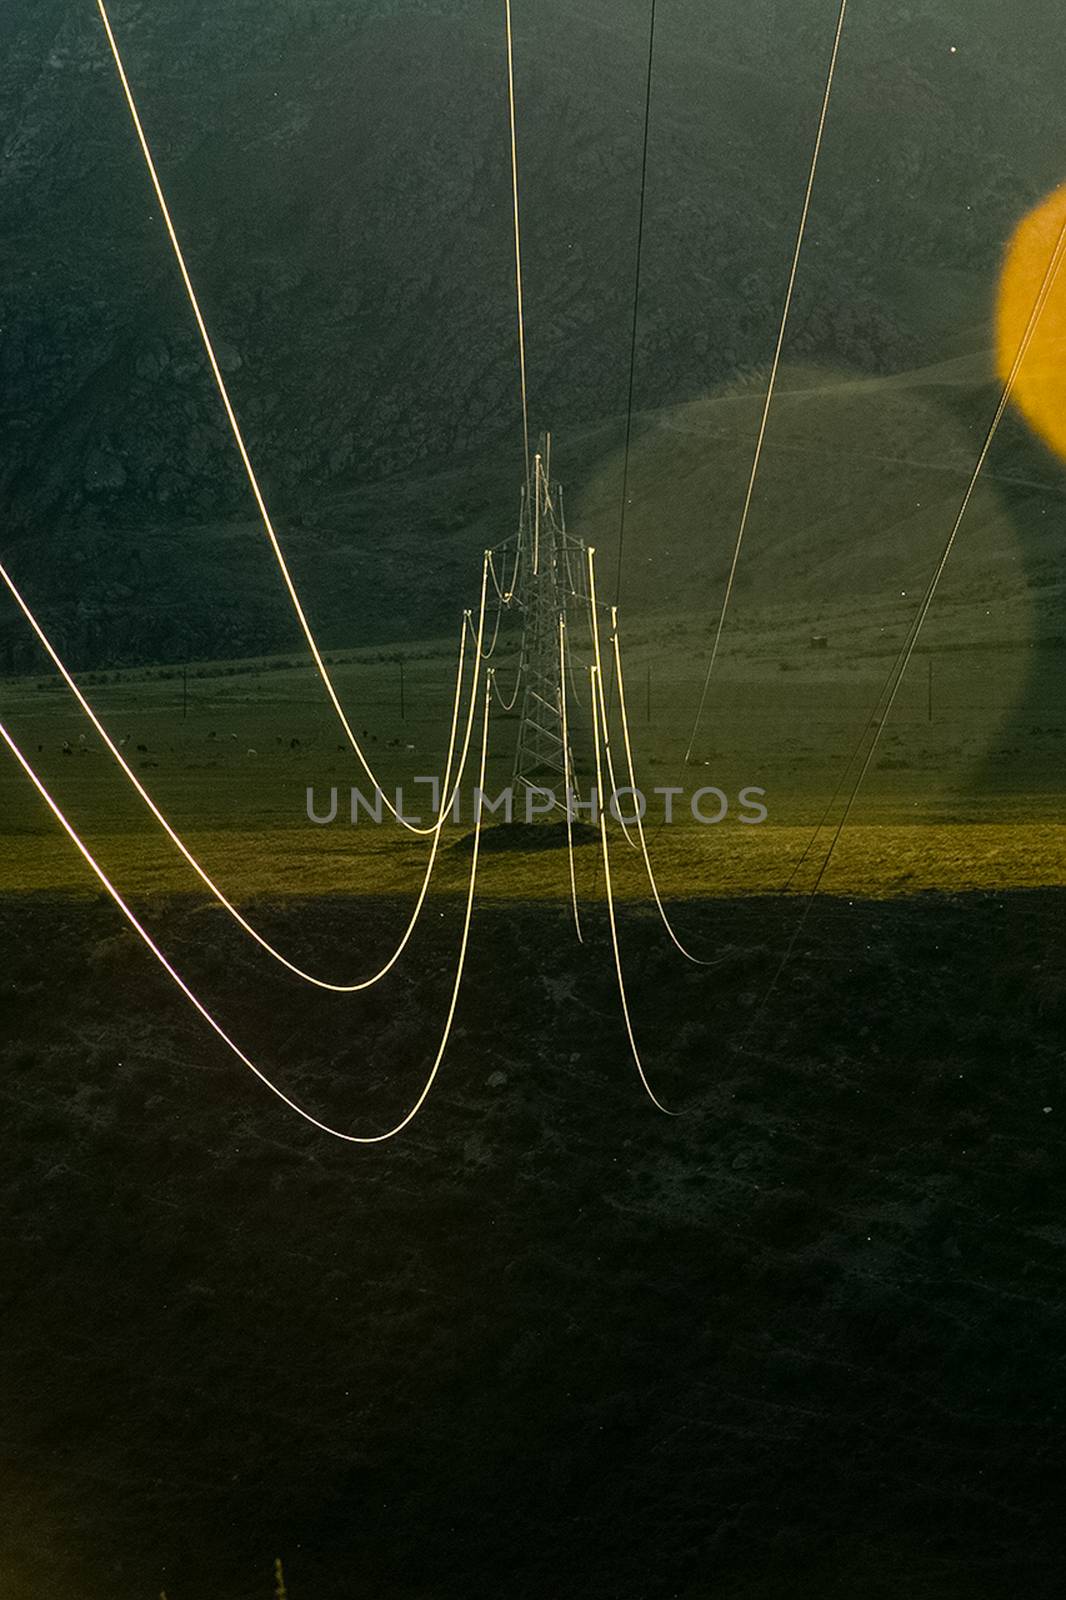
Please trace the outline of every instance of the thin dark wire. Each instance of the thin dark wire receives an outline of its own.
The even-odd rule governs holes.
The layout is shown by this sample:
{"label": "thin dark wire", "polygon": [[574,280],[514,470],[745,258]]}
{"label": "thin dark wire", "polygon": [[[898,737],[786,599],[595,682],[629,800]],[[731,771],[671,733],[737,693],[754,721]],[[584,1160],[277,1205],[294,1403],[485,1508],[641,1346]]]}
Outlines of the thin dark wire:
{"label": "thin dark wire", "polygon": [[939,559],[889,675],[887,699],[879,719],[873,711],[863,735],[872,730],[872,738],[818,870],[803,909],[780,962],[739,1044],[742,1051],[772,998],[809,919],[827,869],[852,812],[860,790],[870,768],[899,691],[989,453],[1010,400],[1015,383],[1052,288],[1066,256],[1066,220],[1060,230],[1028,322],[956,516]]}
{"label": "thin dark wire", "polygon": [[735,583],[741,552],[751,513],[784,347],[808,224],[836,74],[847,10],[848,0],[840,0],[834,36],[810,167],[775,348],[763,406],[750,474],[734,545],[733,553],[702,691],[685,756],[686,765],[691,757],[702,719]]}
{"label": "thin dark wire", "polygon": [[526,500],[527,506],[532,499],[530,438],[527,382],[523,276],[520,213],[520,194],[517,143],[517,122],[514,65],[514,48],[511,0],[505,0],[505,21],[510,147],[513,207],[514,248],[518,346],[522,415]]}
{"label": "thin dark wire", "polygon": [[650,127],[656,29],[657,0],[651,0],[640,187],[629,364],[627,405],[616,567],[615,604],[620,604],[623,549],[625,532],[635,387],[635,376],[642,274]]}
{"label": "thin dark wire", "polygon": [[[617,547],[614,604],[620,606],[623,552],[625,534],[635,389],[635,376],[643,259],[651,107],[653,86],[657,7],[657,0],[651,0],[650,8],[642,151],[631,327],[625,433]],[[609,664],[605,698],[605,711],[609,722],[614,709],[615,681],[613,659]],[[594,868],[593,893],[598,889],[599,862]]]}
{"label": "thin dark wire", "polygon": [[[712,673],[717,659],[760,469],[770,415],[775,396],[778,377],[808,225],[836,75],[849,0],[839,0],[839,4],[822,100],[774,351],[747,488],[733,549],[732,559],[693,727],[685,751],[683,765],[686,770],[689,765],[706,704]],[[661,821],[653,834],[654,839],[663,825]]]}
{"label": "thin dark wire", "polygon": [[890,666],[884,682],[845,764],[841,770],[832,794],[799,857],[792,867],[779,892],[783,894],[789,891],[817,841],[821,836],[843,790],[845,782],[861,752],[867,736],[877,725],[883,715],[882,707],[891,690],[893,679],[905,652],[914,627],[913,618],[905,637],[895,658]]}

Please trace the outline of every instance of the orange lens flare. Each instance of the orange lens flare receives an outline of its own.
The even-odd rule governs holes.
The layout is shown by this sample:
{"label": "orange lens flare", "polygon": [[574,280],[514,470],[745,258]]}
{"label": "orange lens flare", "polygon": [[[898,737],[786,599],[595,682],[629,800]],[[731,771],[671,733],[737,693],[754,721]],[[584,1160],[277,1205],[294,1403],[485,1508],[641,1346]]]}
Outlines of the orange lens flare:
{"label": "orange lens flare", "polygon": [[[1022,220],[1010,241],[1000,281],[997,308],[997,369],[1001,379],[1008,379],[1036,301],[1066,223],[1066,184],[1055,190]],[[1066,271],[1056,274],[1013,384],[1011,399],[1040,438],[1061,457],[1066,459]]]}

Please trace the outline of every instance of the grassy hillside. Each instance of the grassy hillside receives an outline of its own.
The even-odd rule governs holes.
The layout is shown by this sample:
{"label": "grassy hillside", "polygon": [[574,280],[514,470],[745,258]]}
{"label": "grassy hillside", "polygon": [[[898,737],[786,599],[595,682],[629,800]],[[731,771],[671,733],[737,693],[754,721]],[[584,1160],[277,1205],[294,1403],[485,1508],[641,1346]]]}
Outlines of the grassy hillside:
{"label": "grassy hillside", "polygon": [[[738,638],[749,620],[745,608],[798,605],[827,624],[852,601],[890,623],[892,602],[925,586],[954,515],[996,400],[987,357],[979,351],[885,378],[790,364],[783,371],[738,580]],[[77,544],[57,566],[55,543],[17,544],[9,565],[63,638],[69,653],[87,665],[117,664],[132,654],[174,660],[284,646],[298,638],[262,529],[249,521],[112,529]],[[395,480],[325,497],[314,511],[281,520],[283,541],[311,615],[329,647],[404,641],[447,626],[475,596],[481,549],[513,531],[517,476],[506,452],[431,477]],[[683,406],[637,414],[631,458],[622,598],[630,615],[675,610],[712,614],[724,581],[750,462],[765,379],[758,374],[727,384]],[[1048,636],[1062,580],[1055,511],[1066,490],[1062,472],[1010,421],[1002,430],[945,581],[942,604],[977,603],[983,589],[1015,614],[1009,628],[1024,629],[1020,612],[1033,610],[1030,639]],[[556,434],[554,464],[567,489],[571,525],[599,549],[606,592],[614,593],[621,471],[621,428],[606,425]],[[10,667],[33,660],[21,626],[9,616],[3,634]]]}
{"label": "grassy hillside", "polygon": [[[512,519],[517,419],[501,15],[497,4],[339,3],[153,7],[126,0],[114,12],[222,358],[268,490],[331,643],[434,631],[465,589],[464,553]],[[244,559],[248,505],[90,5],[9,6],[0,63],[0,265],[4,282],[0,377],[0,492],[6,548],[87,664],[288,648],[286,618],[259,557]],[[988,315],[1002,241],[1032,198],[1066,171],[1066,138],[1052,48],[1037,49],[1041,8],[1010,29],[985,0],[968,6],[892,5],[850,21],[790,341],[790,360],[848,375],[910,372],[987,339]],[[767,1],[712,18],[691,0],[661,18],[654,86],[636,400],[645,414],[701,402],[768,358],[829,38],[828,8]],[[575,489],[602,466],[582,441],[613,449],[626,388],[647,24],[644,4],[516,7],[533,419],[576,445]],[[870,503],[854,482],[846,500],[864,528],[901,521],[901,505]],[[798,537],[825,523],[824,498],[801,492]],[[742,452],[713,472],[724,524]],[[9,666],[19,665],[18,630],[4,624],[0,647]],[[628,561],[639,594],[645,560],[637,526]],[[669,497],[656,516],[676,520]]]}
{"label": "grassy hillside", "polygon": [[[791,365],[783,373],[730,616],[695,755],[702,781],[767,786],[775,824],[803,828],[820,812],[873,705],[950,528],[995,396],[983,355],[969,353],[899,376],[876,379]],[[1063,564],[1056,508],[1063,504],[1063,475],[1012,423],[1004,429],[968,515],[869,783],[870,822],[1041,820],[1063,777]],[[178,670],[91,672],[90,695],[116,734],[144,745],[150,787],[188,830],[291,829],[302,824],[304,787],[356,780],[291,618],[285,628],[290,655],[228,666],[195,659],[224,626],[233,650],[267,637],[283,610],[277,573],[260,529],[248,525],[165,535],[167,558],[148,569],[158,604],[124,611],[75,599],[85,567],[26,583],[61,645],[76,660],[123,621],[149,631],[159,653],[184,660],[185,686]],[[289,547],[315,626],[335,656],[342,696],[375,748],[387,783],[437,769],[443,753],[458,609],[475,601],[480,549],[509,530],[494,520],[507,483],[503,460],[429,481],[354,492],[343,503],[354,525],[392,519],[393,537],[362,558],[334,532],[302,528]],[[747,474],[764,380],[755,377],[683,406],[638,416],[632,453],[622,585],[623,635],[639,765],[646,786],[676,781],[693,723]],[[119,784],[102,752],[69,768],[60,748],[84,731],[70,699],[41,663],[36,674],[5,686],[6,715],[55,781],[76,784],[86,826],[141,831],[138,809],[115,802]],[[613,595],[617,553],[621,444],[613,426],[556,439],[555,464],[569,487],[569,522],[597,547],[602,594]],[[36,833],[41,819],[14,771],[4,777],[6,830]],[[499,717],[492,737],[491,777],[508,776],[514,723]],[[424,502],[453,507],[428,551],[414,524]],[[204,571],[204,592],[183,612],[180,599],[190,570]],[[399,655],[405,656],[406,722],[400,725]],[[24,669],[35,663],[25,644],[14,653]],[[811,650],[812,635],[828,637],[825,651]],[[777,873],[778,858],[751,881]]]}

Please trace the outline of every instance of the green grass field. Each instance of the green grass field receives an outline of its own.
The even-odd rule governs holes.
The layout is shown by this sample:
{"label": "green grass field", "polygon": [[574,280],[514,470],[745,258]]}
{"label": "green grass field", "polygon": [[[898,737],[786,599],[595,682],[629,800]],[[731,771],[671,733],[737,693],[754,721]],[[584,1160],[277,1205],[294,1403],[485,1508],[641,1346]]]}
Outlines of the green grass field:
{"label": "green grass field", "polygon": [[[237,897],[340,892],[399,894],[417,887],[428,846],[392,826],[346,820],[348,788],[370,789],[339,735],[313,669],[266,661],[193,666],[184,683],[180,671],[87,674],[82,686],[150,793],[219,885]],[[730,814],[717,827],[684,820],[659,831],[660,802],[650,797],[654,860],[664,889],[673,896],[779,890],[829,806],[828,821],[796,882],[810,883],[841,807],[832,796],[891,658],[891,648],[872,648],[858,618],[823,651],[812,651],[800,624],[788,635],[770,616],[718,677],[693,766],[680,767],[688,716],[698,697],[702,660],[696,619],[664,650],[646,624],[627,653],[627,685],[639,780],[643,787],[717,785],[734,801]],[[1066,828],[1058,824],[1056,777],[1065,730],[1050,701],[1043,720],[1018,728],[1011,703],[993,697],[1024,674],[1024,652],[1006,641],[982,648],[950,647],[917,659],[823,886],[836,893],[886,894],[924,888],[1031,886],[1064,882]],[[200,889],[192,873],[158,829],[90,728],[65,689],[44,677],[6,681],[0,689],[5,721],[118,885],[135,895]],[[409,814],[429,793],[412,779],[441,770],[455,669],[444,641],[405,651],[404,720],[400,720],[398,664],[355,653],[338,657],[337,683],[387,791],[404,786]],[[93,890],[92,878],[12,761],[0,773],[3,832],[0,884],[5,892]],[[562,856],[519,852],[486,858],[478,891],[488,897],[552,898],[568,892]],[[490,733],[489,790],[508,782],[516,721],[497,709]],[[447,829],[435,884],[442,893],[463,891],[468,857],[447,848],[469,831],[469,815]],[[640,863],[613,829],[619,893],[638,899],[647,893]],[[753,827],[736,821],[736,794],[749,784],[766,790],[767,822]],[[309,785],[322,811],[334,785],[340,793],[338,819],[328,826],[312,825],[305,810]],[[595,892],[601,878],[597,848],[586,844],[578,851],[583,892]]]}
{"label": "green grass field", "polygon": [[[631,720],[640,786],[716,784],[735,800],[723,824],[656,829],[655,859],[669,895],[763,892],[783,884],[823,815],[835,826],[834,793],[909,624],[966,483],[988,390],[986,357],[965,352],[918,371],[876,380],[794,367],[784,373],[723,647],[690,766],[683,768],[757,422],[760,382],[748,379],[701,400],[637,419],[622,589],[622,629]],[[1009,426],[992,455],[824,888],[845,895],[1066,882],[1059,816],[1066,755],[1064,585],[1058,541],[1061,472]],[[348,785],[366,785],[300,643],[281,656],[83,673],[82,686],[156,801],[224,888],[240,897],[322,892],[401,894],[417,886],[426,847],[397,828],[344,822]],[[0,683],[1,715],[121,886],[136,895],[198,887],[91,733],[63,685],[44,668]],[[350,645],[329,651],[341,697],[387,791],[404,786],[411,810],[415,777],[441,770],[454,685],[454,640],[443,637],[359,646],[355,620]],[[11,761],[0,767],[0,891],[91,891],[91,878]],[[557,467],[569,486],[570,525],[598,547],[602,595],[613,598],[620,461],[613,429],[559,443]],[[493,855],[479,889],[487,897],[564,897],[565,861],[542,853]],[[494,709],[488,784],[495,791],[509,780],[517,719]],[[479,559],[458,546],[487,533],[481,522],[448,548],[447,562],[470,572],[455,608],[476,602]],[[747,785],[765,789],[769,820],[756,828],[735,821],[736,794]],[[331,785],[341,791],[338,823],[315,828],[305,816],[309,785],[326,805]],[[577,702],[570,708],[585,790],[593,781],[588,719]],[[436,888],[461,893],[466,856],[443,850]],[[619,893],[641,898],[647,884],[620,840]],[[581,847],[582,888],[598,886],[597,849]],[[262,582],[271,558],[252,538],[244,555]],[[516,639],[503,633],[499,659],[505,685]],[[796,884],[809,882],[825,848],[822,835]],[[314,617],[324,606],[309,572],[308,605]],[[469,818],[446,833],[449,844],[469,828]]]}

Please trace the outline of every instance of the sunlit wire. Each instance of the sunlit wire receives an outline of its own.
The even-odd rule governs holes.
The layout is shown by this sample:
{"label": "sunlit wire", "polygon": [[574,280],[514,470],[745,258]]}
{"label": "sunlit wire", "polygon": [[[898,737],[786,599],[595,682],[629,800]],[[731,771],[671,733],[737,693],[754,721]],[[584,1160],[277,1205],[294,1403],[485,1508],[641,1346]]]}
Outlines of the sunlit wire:
{"label": "sunlit wire", "polygon": [[110,754],[146,808],[222,909],[272,958],[299,979],[321,989],[338,993],[355,993],[373,986],[390,972],[408,945],[424,906],[436,862],[443,826],[455,799],[467,763],[480,679],[480,642],[484,627],[485,585],[483,576],[475,661],[459,769],[453,787],[451,783],[464,680],[465,636],[470,614],[466,615],[461,633],[454,700],[445,771],[441,784],[440,807],[436,822],[431,826],[432,845],[418,897],[403,935],[387,962],[367,979],[352,983],[333,983],[319,978],[290,961],[257,930],[228,898],[189,849],[130,766],[60,656],[6,568],[0,562],[0,577],[41,645]]}
{"label": "sunlit wire", "polygon": [[367,776],[383,796],[385,806],[398,822],[412,832],[421,831],[411,826],[385,794],[374,773],[344,710],[306,614],[284,555],[223,376],[173,220],[104,0],[96,0],[125,98],[185,289],[245,473],[292,606],[318,673],[347,739]]}
{"label": "sunlit wire", "polygon": [[654,1093],[647,1078],[636,1041],[629,1006],[619,944],[611,873],[610,854],[605,809],[603,805],[601,746],[600,707],[603,702],[602,688],[597,682],[599,670],[595,663],[589,667],[593,720],[593,734],[595,749],[599,823],[606,899],[615,971],[620,1002],[630,1051],[645,1092],[658,1110],[669,1116],[681,1114],[667,1108]]}
{"label": "sunlit wire", "polygon": [[[1066,223],[1064,219],[1031,313],[971,475],[943,549],[889,676],[891,680],[883,711],[875,721],[877,707],[861,737],[872,731],[870,743],[794,930],[782,958],[743,1036],[746,1041],[764,1012],[794,952],[811,913],[817,894],[867,775],[950,556],[979,479],[1011,397],[1014,385],[1066,254]],[[849,769],[856,756],[854,752],[848,763]]]}
{"label": "sunlit wire", "polygon": [[614,667],[629,784],[632,791],[637,797],[635,822],[647,877],[662,922],[670,938],[680,953],[690,961],[698,965],[713,965],[712,960],[694,955],[679,938],[666,911],[660,894],[651,860],[642,817],[643,806],[640,802],[640,792],[637,786],[629,727],[617,618],[617,607],[612,607],[612,639]]}
{"label": "sunlit wire", "polygon": [[566,687],[567,666],[566,659],[566,621],[564,613],[559,614],[560,707],[562,740],[563,746],[565,803],[568,864],[572,912],[577,940],[583,944],[583,938],[577,889],[573,833],[573,809],[571,797],[576,788],[570,749]]}
{"label": "sunlit wire", "polygon": [[807,228],[812,199],[836,72],[848,0],[840,0],[839,9],[810,167],[779,327],[760,420],[753,459],[734,545],[730,567],[695,720],[685,755],[685,764],[690,760],[702,717],[732,595],[742,547],[748,524],[768,426]]}
{"label": "sunlit wire", "polygon": [[514,235],[518,346],[522,412],[526,499],[528,505],[531,499],[531,458],[527,391],[523,280],[520,211],[514,59],[511,0],[505,0],[507,68]]}
{"label": "sunlit wire", "polygon": [[[619,515],[614,601],[618,606],[621,596],[622,566],[628,504],[628,490],[635,389],[635,382],[645,224],[652,96],[654,71],[657,9],[656,0],[651,0],[649,16],[648,59],[646,77],[637,232],[635,257],[628,376],[628,386]],[[612,703],[613,695],[607,694],[608,704]]]}
{"label": "sunlit wire", "polygon": [[[613,798],[619,794],[611,747],[606,698],[604,693],[595,572],[595,547],[590,546],[587,551],[590,629],[594,664],[597,668],[597,677],[593,682],[599,696],[599,711],[605,759]],[[631,834],[620,804],[616,804],[612,813],[620,825],[629,846],[635,850],[639,848],[638,842]]]}
{"label": "sunlit wire", "polygon": [[513,601],[524,548],[524,532],[526,520],[526,495],[523,487],[518,528],[514,537],[515,554],[511,575],[506,587],[502,589],[495,565],[495,556],[498,550],[501,553],[511,541],[509,540],[495,550],[490,549],[488,553],[491,580],[500,600],[506,605]]}
{"label": "sunlit wire", "polygon": [[524,680],[527,661],[525,639],[524,634],[520,651],[513,691],[509,697],[505,698],[496,683],[496,676],[493,677],[493,692],[499,706],[506,714],[514,710]]}
{"label": "sunlit wire", "polygon": [[370,1145],[386,1142],[408,1127],[422,1108],[432,1088],[450,1040],[467,957],[478,866],[482,815],[481,798],[484,783],[490,712],[490,695],[486,684],[481,747],[479,790],[475,803],[474,831],[470,875],[456,972],[440,1044],[420,1094],[403,1118],[385,1133],[374,1135],[353,1135],[320,1120],[287,1095],[229,1036],[158,946],[97,861],[1,721],[0,734],[27,777],[123,916],[191,1005],[236,1058],[291,1111],[321,1132],[349,1144]]}
{"label": "sunlit wire", "polygon": [[573,652],[571,642],[571,630],[568,625],[565,635],[565,654],[571,689],[575,702],[583,707],[584,686],[580,684],[573,658]]}
{"label": "sunlit wire", "polygon": [[[479,636],[480,629],[475,629],[470,612],[465,613],[465,629],[469,634],[472,642],[477,644],[480,660],[487,661],[494,656],[498,644],[503,615],[507,608],[502,599],[497,603],[492,636],[487,648],[483,648]],[[486,551],[485,561],[487,567],[492,553]]]}

